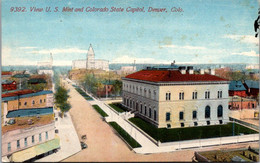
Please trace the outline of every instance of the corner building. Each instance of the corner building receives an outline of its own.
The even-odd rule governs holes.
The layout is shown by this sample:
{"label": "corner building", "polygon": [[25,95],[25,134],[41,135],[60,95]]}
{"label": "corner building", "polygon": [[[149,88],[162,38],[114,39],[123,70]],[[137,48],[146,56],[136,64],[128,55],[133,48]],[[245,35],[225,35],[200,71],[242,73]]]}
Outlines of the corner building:
{"label": "corner building", "polygon": [[135,113],[135,115],[149,122],[159,128],[165,128],[163,127],[171,128],[188,127],[210,125],[225,124],[229,121],[228,114],[228,90],[229,84],[228,80],[215,76],[215,71],[210,69],[206,71],[202,69],[198,71],[194,71],[192,67],[184,68],[186,67],[180,67],[179,69],[163,70],[143,70],[129,75],[122,79],[123,83],[123,105]]}

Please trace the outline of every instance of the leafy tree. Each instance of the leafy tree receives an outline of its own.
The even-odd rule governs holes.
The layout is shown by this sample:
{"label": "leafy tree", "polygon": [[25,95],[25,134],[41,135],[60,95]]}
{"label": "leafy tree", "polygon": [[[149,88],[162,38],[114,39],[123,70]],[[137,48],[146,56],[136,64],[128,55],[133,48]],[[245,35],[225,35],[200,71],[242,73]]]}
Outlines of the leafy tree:
{"label": "leafy tree", "polygon": [[121,94],[122,88],[122,81],[118,80],[115,80],[114,84],[113,82],[113,93],[117,96]]}
{"label": "leafy tree", "polygon": [[54,95],[55,99],[55,103],[58,108],[60,108],[61,112],[62,115],[60,116],[63,117],[64,113],[65,112],[70,111],[68,110],[72,107],[71,106],[68,101],[69,96],[68,94],[68,90],[67,90],[63,87],[62,86],[58,86],[58,87]]}

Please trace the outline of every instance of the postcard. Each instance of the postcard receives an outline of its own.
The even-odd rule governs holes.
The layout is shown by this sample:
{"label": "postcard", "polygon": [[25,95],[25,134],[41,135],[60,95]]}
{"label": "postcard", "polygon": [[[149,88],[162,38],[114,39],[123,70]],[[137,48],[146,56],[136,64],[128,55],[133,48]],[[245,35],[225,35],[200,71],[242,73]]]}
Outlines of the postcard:
{"label": "postcard", "polygon": [[2,138],[1,149],[3,162],[22,162],[26,161],[47,162],[126,162],[166,161],[175,162],[233,162],[240,161],[259,162],[259,31],[260,17],[259,0],[220,1],[216,0],[196,1],[148,0],[144,1],[132,0],[2,0],[1,22],[2,26],[1,79],[1,100]]}

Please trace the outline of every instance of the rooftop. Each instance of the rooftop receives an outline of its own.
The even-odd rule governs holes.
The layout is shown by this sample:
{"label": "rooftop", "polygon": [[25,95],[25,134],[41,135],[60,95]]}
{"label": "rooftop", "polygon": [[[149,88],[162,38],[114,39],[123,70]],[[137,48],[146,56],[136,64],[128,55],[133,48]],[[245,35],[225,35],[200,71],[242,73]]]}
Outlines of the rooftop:
{"label": "rooftop", "polygon": [[2,100],[5,101],[15,100],[19,95],[19,98],[29,97],[41,95],[54,93],[51,91],[37,91],[39,92],[32,90],[28,89],[26,90],[20,90],[10,91],[4,94],[2,94]]}
{"label": "rooftop", "polygon": [[[44,115],[38,116],[41,118],[33,117],[20,117],[14,118],[16,122],[15,124],[4,126],[2,124],[2,134],[3,134],[9,131],[20,129],[30,128],[33,127],[45,125],[52,123],[54,120],[54,115],[52,114],[47,114],[49,115]],[[29,125],[28,121],[31,119],[33,124]]]}
{"label": "rooftop", "polygon": [[241,81],[231,81],[229,85],[229,90],[234,91],[245,91],[246,89],[242,83]]}
{"label": "rooftop", "polygon": [[178,70],[142,70],[126,76],[125,78],[132,79],[148,81],[153,82],[175,82],[194,81],[229,81],[226,79],[224,79],[207,73],[203,74],[199,74],[195,73],[193,74],[189,74],[188,71],[184,74],[183,74]]}
{"label": "rooftop", "polygon": [[29,78],[31,76],[28,74],[16,74],[11,77],[18,78]]}
{"label": "rooftop", "polygon": [[259,81],[247,80],[245,80],[245,84],[250,88],[252,88],[259,89]]}
{"label": "rooftop", "polygon": [[[16,84],[16,82],[12,80],[2,80],[2,82],[0,83],[4,84]],[[14,82],[15,83],[13,83],[13,82]]]}
{"label": "rooftop", "polygon": [[7,71],[3,71],[2,70],[1,75],[12,75],[12,72]]}
{"label": "rooftop", "polygon": [[32,78],[28,80],[28,84],[36,84],[43,83],[47,83],[45,79],[41,78]]}

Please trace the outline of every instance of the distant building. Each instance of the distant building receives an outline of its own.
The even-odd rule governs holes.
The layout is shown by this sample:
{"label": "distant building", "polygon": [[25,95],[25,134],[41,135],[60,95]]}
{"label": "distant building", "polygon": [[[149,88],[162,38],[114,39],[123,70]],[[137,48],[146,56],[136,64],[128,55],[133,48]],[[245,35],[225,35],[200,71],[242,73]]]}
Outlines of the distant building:
{"label": "distant building", "polygon": [[86,67],[86,62],[87,64],[86,60],[73,60],[72,63],[72,69],[85,69]]}
{"label": "distant building", "polygon": [[55,135],[55,126],[53,112],[53,95],[52,91],[43,91],[37,92],[30,90],[19,90],[2,94],[2,149],[2,157],[7,157],[10,161],[14,162],[18,162],[29,161],[33,158],[37,156],[41,156],[53,151],[59,148],[59,139]]}
{"label": "distant building", "polygon": [[109,62],[108,60],[96,59],[95,58],[95,54],[91,44],[90,45],[90,46],[88,50],[87,57],[87,59],[85,60],[73,60],[72,63],[72,69],[79,69],[83,68],[88,69],[98,69],[102,70],[109,71]]}
{"label": "distant building", "polygon": [[246,89],[246,92],[248,96],[251,96],[256,98],[259,94],[259,81],[247,80],[245,80],[244,85]]}
{"label": "distant building", "polygon": [[142,70],[126,76],[122,80],[123,84],[122,88],[123,92],[123,105],[130,110],[134,111],[137,116],[151,123],[159,128],[167,127],[168,128],[172,128],[196,126],[209,125],[224,124],[229,121],[228,114],[228,86],[229,82],[227,80],[213,75],[215,71],[209,70],[207,74],[202,68],[199,72],[194,70],[192,66],[187,68],[180,66],[179,69],[174,68]]}
{"label": "distant building", "polygon": [[101,83],[105,86],[103,88],[99,88],[97,91],[97,96],[100,97],[110,97],[111,95],[112,94],[114,81],[105,81]]}
{"label": "distant building", "polygon": [[52,67],[53,65],[53,57],[51,53],[50,55],[50,61],[48,62],[39,62],[37,63],[38,69],[38,74],[48,74],[52,76],[54,75]]}
{"label": "distant building", "polygon": [[249,109],[253,109],[257,107],[257,103],[256,99],[246,98],[241,97],[237,96],[233,96],[229,97],[229,109],[234,110]]}
{"label": "distant building", "polygon": [[8,80],[2,80],[2,91],[6,91],[15,90],[17,89],[17,85],[16,81]]}
{"label": "distant building", "polygon": [[246,97],[246,89],[242,83],[241,81],[231,81],[229,85],[229,96],[235,96]]}
{"label": "distant building", "polygon": [[1,78],[4,79],[8,79],[12,76],[12,72],[8,71],[2,71],[1,74]]}
{"label": "distant building", "polygon": [[128,74],[136,72],[136,66],[122,66],[119,71],[118,69],[116,72],[118,74]]}

